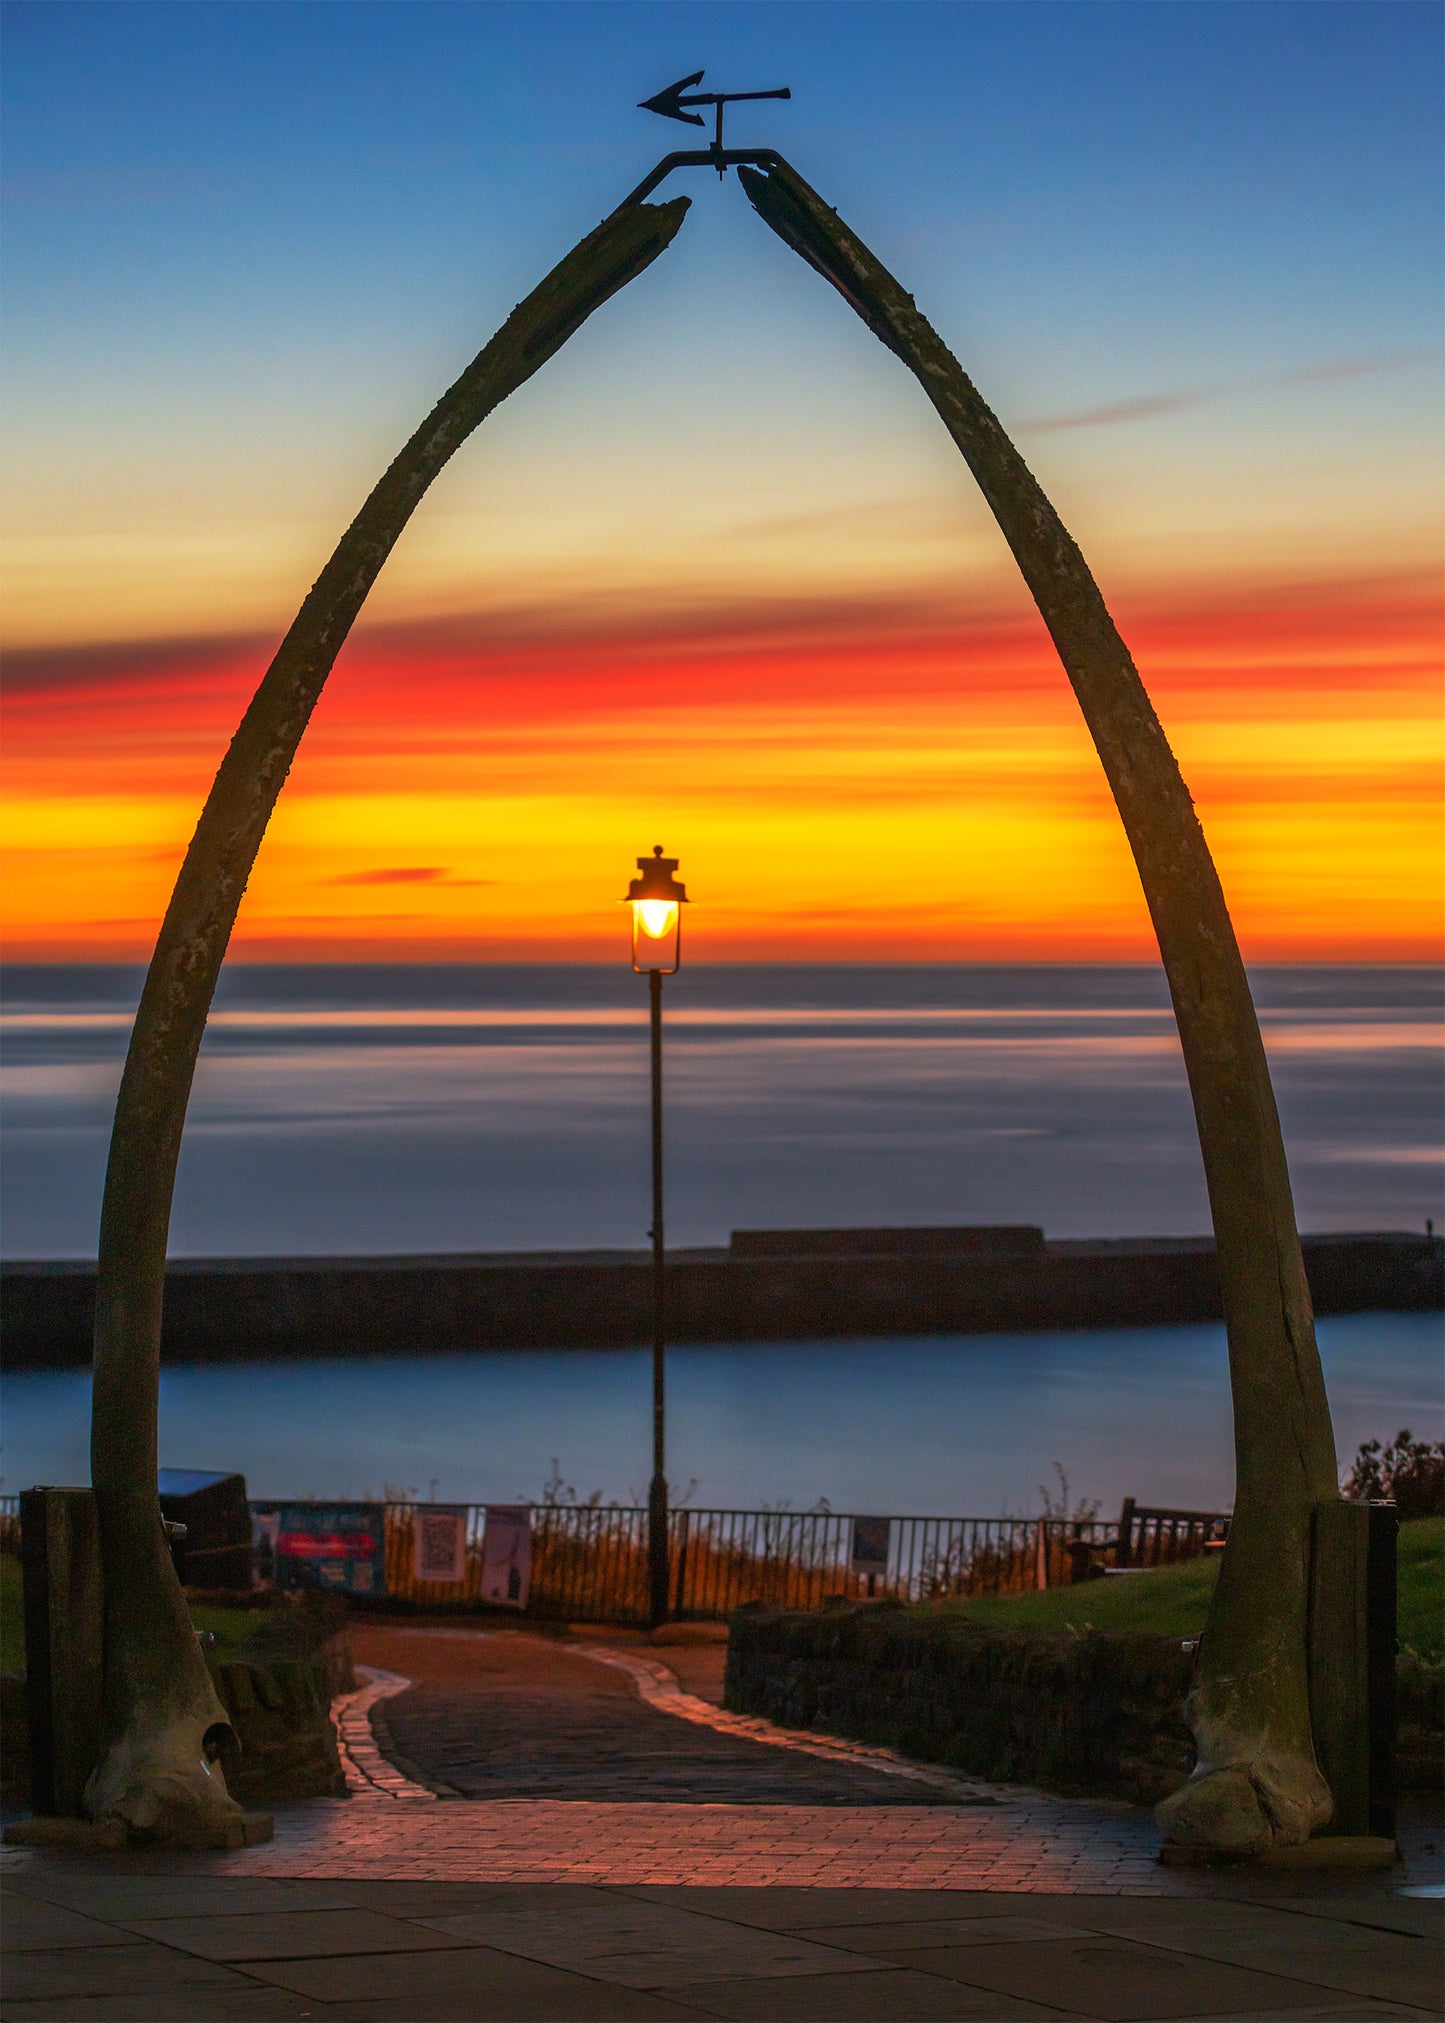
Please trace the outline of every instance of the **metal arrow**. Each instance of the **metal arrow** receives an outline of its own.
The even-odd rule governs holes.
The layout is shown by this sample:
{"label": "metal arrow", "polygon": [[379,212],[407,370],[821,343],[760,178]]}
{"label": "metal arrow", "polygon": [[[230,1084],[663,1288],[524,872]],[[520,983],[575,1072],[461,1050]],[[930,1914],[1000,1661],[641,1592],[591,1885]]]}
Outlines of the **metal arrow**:
{"label": "metal arrow", "polygon": [[[701,70],[678,81],[647,100],[639,102],[639,108],[686,123],[701,125],[705,123],[701,115],[683,110],[684,107],[709,105],[715,107],[715,129],[711,154],[715,158],[723,155],[723,117],[725,104],[744,100],[789,99],[792,92],[786,87],[763,91],[732,93],[692,93],[691,88],[700,82],[705,73]],[[728,164],[718,159],[716,165],[721,176]]]}

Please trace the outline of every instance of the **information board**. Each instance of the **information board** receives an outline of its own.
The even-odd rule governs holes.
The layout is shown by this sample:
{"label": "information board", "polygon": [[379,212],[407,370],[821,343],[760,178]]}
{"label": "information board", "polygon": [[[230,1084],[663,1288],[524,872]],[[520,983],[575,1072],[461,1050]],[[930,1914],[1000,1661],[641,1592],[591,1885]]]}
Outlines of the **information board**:
{"label": "information board", "polygon": [[483,1551],[482,1598],[488,1602],[510,1604],[522,1610],[527,1607],[531,1561],[531,1509],[529,1505],[488,1506]]}
{"label": "information board", "polygon": [[370,1503],[285,1503],[275,1506],[274,1565],[277,1586],[284,1589],[322,1589],[361,1595],[375,1595],[385,1592],[384,1506]]}
{"label": "information board", "polygon": [[466,1577],[466,1508],[430,1504],[413,1506],[414,1578],[419,1581],[461,1583]]}
{"label": "information board", "polygon": [[856,1574],[875,1577],[887,1576],[891,1523],[890,1518],[861,1516],[854,1519],[851,1558],[851,1569]]}

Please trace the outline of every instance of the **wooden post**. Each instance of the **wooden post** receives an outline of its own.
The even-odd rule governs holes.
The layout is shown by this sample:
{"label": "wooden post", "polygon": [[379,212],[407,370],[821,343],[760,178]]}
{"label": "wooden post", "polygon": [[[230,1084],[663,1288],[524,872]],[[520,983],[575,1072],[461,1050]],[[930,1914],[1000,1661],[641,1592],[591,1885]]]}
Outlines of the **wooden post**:
{"label": "wooden post", "polygon": [[1309,1622],[1309,1684],[1311,1721],[1317,1758],[1334,1798],[1334,1815],[1327,1832],[1355,1837],[1369,1831],[1368,1673],[1366,1627],[1368,1581],[1369,1506],[1339,1501],[1318,1506],[1313,1514]]}
{"label": "wooden post", "polygon": [[102,1579],[96,1507],[92,1490],[39,1487],[20,1493],[31,1799],[32,1809],[39,1816],[84,1817],[83,1794],[100,1749],[102,1686]]}
{"label": "wooden post", "polygon": [[678,1524],[674,1605],[672,1612],[675,1619],[683,1615],[690,1527],[690,1512],[685,1508],[677,1512]]}
{"label": "wooden post", "polygon": [[1367,1565],[1367,1662],[1369,1686],[1370,1834],[1392,1840],[1396,1837],[1398,1603],[1398,1511],[1393,1503],[1377,1502],[1370,1504],[1370,1532]]}
{"label": "wooden post", "polygon": [[1126,1497],[1122,1503],[1118,1526],[1118,1541],[1115,1553],[1115,1567],[1127,1567],[1133,1564],[1132,1538],[1136,1500],[1132,1497]]}
{"label": "wooden post", "polygon": [[1396,1639],[1396,1512],[1393,1505],[1338,1502],[1319,1505],[1314,1514],[1310,1578],[1309,1645],[1310,1714],[1317,1759],[1334,1798],[1334,1814],[1326,1833],[1330,1836],[1394,1838],[1395,1651]]}

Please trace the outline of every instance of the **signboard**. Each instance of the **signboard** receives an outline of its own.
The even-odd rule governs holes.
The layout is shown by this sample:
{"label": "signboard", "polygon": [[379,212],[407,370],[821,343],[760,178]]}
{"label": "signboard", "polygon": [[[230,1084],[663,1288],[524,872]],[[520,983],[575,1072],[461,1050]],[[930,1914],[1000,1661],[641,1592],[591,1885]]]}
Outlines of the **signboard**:
{"label": "signboard", "polygon": [[412,1514],[413,1527],[414,1577],[417,1581],[461,1583],[466,1575],[466,1509],[462,1507],[429,1504],[414,1506]]}
{"label": "signboard", "polygon": [[385,1591],[384,1510],[381,1504],[343,1503],[285,1503],[275,1506],[275,1579],[281,1589],[320,1588],[360,1595],[380,1594]]}
{"label": "signboard", "polygon": [[526,1609],[530,1580],[531,1544],[531,1510],[529,1505],[487,1505],[486,1509],[481,1592],[482,1600]]}
{"label": "signboard", "polygon": [[891,1522],[887,1517],[860,1517],[853,1520],[851,1568],[855,1574],[873,1577],[887,1576]]}

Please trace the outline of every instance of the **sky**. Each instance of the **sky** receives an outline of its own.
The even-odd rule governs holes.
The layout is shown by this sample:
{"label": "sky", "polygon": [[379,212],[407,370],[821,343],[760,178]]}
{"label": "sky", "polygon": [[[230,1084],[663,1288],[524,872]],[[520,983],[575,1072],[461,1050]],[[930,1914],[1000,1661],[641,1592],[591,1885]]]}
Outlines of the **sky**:
{"label": "sky", "polygon": [[[1441,11],[1431,2],[960,0],[631,5],[29,0],[4,8],[3,946],[10,959],[144,959],[216,763],[302,597],[390,456],[518,300],[687,133],[635,103],[702,66],[707,90],[791,87],[793,99],[731,112],[728,143],[777,146],[901,278],[1009,429],[1089,560],[1179,754],[1251,960],[1420,961],[1437,954],[1441,921]],[[237,960],[626,959],[620,900],[638,854],[663,841],[688,884],[696,959],[1142,960],[1154,952],[1136,875],[1069,687],[973,481],[909,375],[752,213],[735,181],[693,170],[663,188],[693,200],[677,242],[473,436],[422,502],[335,667],[271,825],[231,943]]]}

